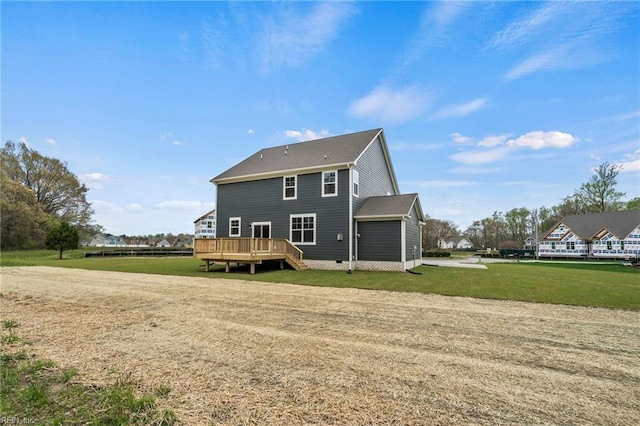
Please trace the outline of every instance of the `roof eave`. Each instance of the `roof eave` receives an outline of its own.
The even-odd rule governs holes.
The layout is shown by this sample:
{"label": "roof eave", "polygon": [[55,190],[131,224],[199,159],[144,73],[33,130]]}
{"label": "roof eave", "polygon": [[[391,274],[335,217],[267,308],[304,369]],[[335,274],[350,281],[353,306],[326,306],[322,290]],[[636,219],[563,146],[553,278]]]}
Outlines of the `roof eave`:
{"label": "roof eave", "polygon": [[227,178],[221,178],[215,177],[210,180],[210,182],[216,185],[259,180],[302,174],[306,174],[335,169],[347,169],[353,165],[353,162],[348,162],[344,163],[338,163],[307,167],[294,169],[282,170],[246,175],[229,177]]}

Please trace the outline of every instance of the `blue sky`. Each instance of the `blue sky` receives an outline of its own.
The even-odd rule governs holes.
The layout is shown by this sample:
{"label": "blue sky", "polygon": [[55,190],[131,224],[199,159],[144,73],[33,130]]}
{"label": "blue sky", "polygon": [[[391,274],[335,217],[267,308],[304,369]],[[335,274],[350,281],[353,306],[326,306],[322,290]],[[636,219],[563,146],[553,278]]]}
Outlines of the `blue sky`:
{"label": "blue sky", "polygon": [[606,161],[621,165],[617,188],[629,199],[640,196],[640,2],[228,2],[1,2],[2,35],[2,140],[26,141],[32,149],[61,160],[90,188],[88,196],[95,210],[94,220],[113,234],[137,234],[193,232],[193,220],[214,207],[215,187],[208,180],[261,148],[383,126],[402,193],[419,192],[425,213],[434,218],[451,220],[463,230],[474,221],[518,207],[536,208],[555,205],[593,176],[593,168]]}

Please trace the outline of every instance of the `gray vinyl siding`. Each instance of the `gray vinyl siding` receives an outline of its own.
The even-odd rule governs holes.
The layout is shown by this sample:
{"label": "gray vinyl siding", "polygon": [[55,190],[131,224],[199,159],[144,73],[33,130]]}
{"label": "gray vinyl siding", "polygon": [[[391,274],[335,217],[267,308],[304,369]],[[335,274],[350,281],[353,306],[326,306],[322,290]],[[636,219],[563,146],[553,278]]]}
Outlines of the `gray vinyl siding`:
{"label": "gray vinyl siding", "polygon": [[360,192],[359,197],[353,197],[353,206],[355,214],[368,197],[385,195],[390,194],[396,195],[389,170],[379,138],[375,138],[377,139],[369,146],[358,160],[357,164],[353,169],[359,172]]}
{"label": "gray vinyl siding", "polygon": [[[290,214],[316,214],[316,245],[299,245],[306,259],[348,261],[348,239],[349,229],[348,198],[350,194],[348,170],[338,170],[338,196],[330,197],[322,197],[322,173],[297,175],[297,200],[283,200],[283,177],[244,182],[217,185],[217,237],[229,237],[229,217],[241,217],[241,237],[251,237],[251,222],[271,222],[271,238],[290,238]],[[337,241],[337,234],[343,234],[343,241]]]}
{"label": "gray vinyl siding", "polygon": [[411,217],[406,219],[405,227],[406,235],[406,257],[405,261],[414,261],[414,246],[416,249],[415,256],[416,259],[420,259],[422,255],[420,251],[420,245],[421,235],[419,222],[420,220],[414,203],[414,206],[410,212]]}
{"label": "gray vinyl siding", "polygon": [[401,257],[401,220],[392,221],[358,222],[358,234],[360,234],[358,241],[358,259],[370,261],[402,261]]}

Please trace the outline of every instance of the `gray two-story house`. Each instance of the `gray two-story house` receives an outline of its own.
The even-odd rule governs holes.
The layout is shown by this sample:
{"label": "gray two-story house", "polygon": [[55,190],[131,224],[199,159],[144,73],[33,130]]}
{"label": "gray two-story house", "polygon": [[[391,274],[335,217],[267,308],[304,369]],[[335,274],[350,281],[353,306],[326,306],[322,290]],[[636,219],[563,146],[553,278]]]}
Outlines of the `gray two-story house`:
{"label": "gray two-story house", "polygon": [[424,216],[417,193],[401,195],[383,130],[375,129],[361,132],[263,149],[210,180],[217,186],[217,238],[247,238],[286,239],[303,252],[305,265],[315,269],[364,270],[390,270],[403,271],[421,264],[421,228]]}

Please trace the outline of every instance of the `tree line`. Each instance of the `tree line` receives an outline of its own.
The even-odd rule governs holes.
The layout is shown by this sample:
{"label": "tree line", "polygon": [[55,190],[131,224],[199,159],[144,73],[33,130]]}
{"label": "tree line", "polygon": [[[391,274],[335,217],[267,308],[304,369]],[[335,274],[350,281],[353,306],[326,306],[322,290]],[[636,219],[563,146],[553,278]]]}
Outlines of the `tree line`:
{"label": "tree line", "polygon": [[76,247],[81,237],[92,233],[91,217],[93,210],[86,198],[88,188],[80,182],[76,175],[69,171],[67,164],[57,159],[45,156],[28,147],[26,143],[16,144],[8,140],[0,151],[0,237],[0,250],[23,249],[52,248],[60,251]]}
{"label": "tree line", "polygon": [[617,177],[620,169],[618,165],[605,162],[596,168],[590,180],[584,183],[577,189],[562,199],[559,204],[549,207],[543,206],[537,209],[529,209],[525,207],[515,208],[503,213],[496,211],[490,216],[473,222],[467,229],[461,230],[451,221],[427,217],[423,229],[423,244],[425,249],[440,249],[443,240],[457,236],[463,236],[472,242],[475,248],[522,248],[525,240],[530,236],[541,237],[565,216],[623,210],[640,209],[640,196],[627,201],[621,200],[627,194],[617,191]]}

